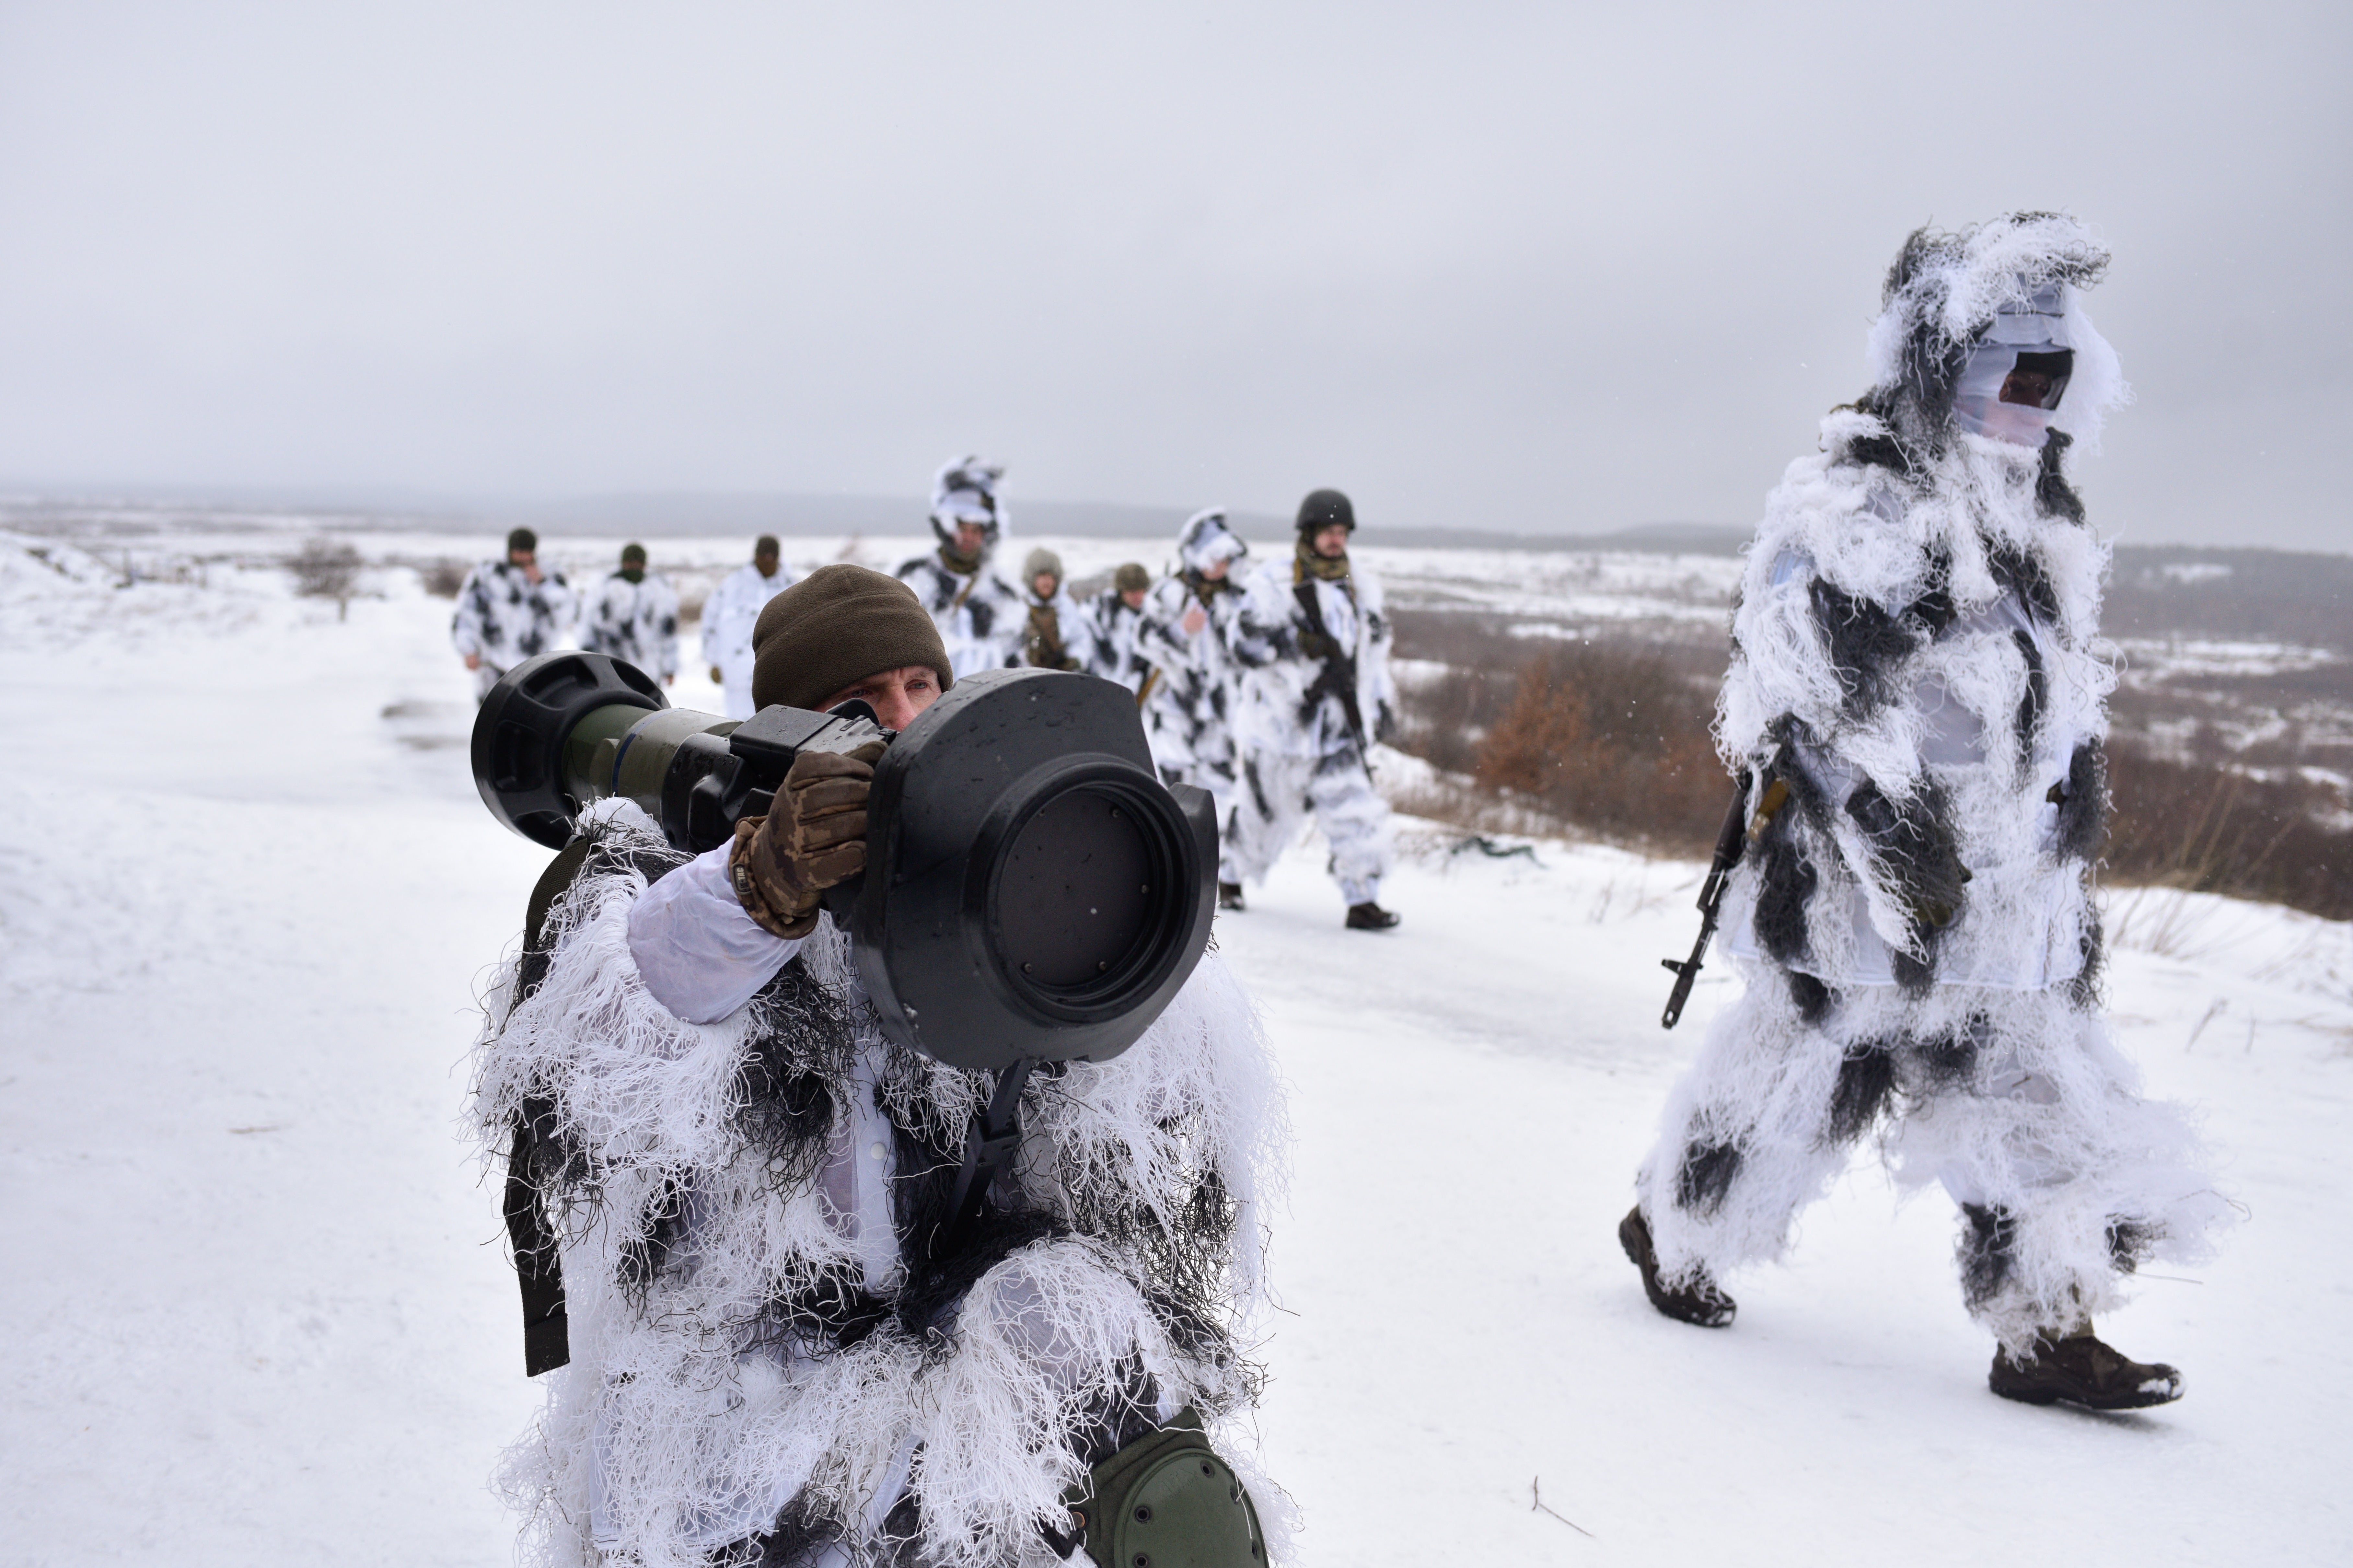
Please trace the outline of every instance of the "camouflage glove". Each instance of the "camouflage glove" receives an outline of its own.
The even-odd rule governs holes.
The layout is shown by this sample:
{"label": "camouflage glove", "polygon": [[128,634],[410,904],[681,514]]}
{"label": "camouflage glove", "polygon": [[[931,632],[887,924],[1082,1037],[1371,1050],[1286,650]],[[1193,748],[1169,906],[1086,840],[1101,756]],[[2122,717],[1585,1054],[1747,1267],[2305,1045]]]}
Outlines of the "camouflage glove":
{"label": "camouflage glove", "polygon": [[823,890],[862,871],[866,856],[867,808],[878,744],[854,754],[804,751],[794,760],[765,817],[739,820],[729,860],[730,881],[747,913],[769,932],[786,939],[807,937],[814,929]]}
{"label": "camouflage glove", "polygon": [[1306,658],[1321,662],[1330,659],[1337,650],[1338,645],[1329,635],[1312,629],[1302,629],[1298,634],[1296,643],[1300,654]]}
{"label": "camouflage glove", "polygon": [[723,672],[718,665],[712,665],[709,668],[710,679],[713,684],[724,685]]}

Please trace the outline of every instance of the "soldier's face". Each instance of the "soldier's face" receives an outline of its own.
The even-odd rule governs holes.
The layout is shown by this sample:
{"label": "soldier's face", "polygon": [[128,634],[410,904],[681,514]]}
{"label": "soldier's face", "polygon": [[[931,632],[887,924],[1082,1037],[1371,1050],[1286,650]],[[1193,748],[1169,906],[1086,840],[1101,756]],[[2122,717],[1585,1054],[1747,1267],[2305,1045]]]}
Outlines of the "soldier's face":
{"label": "soldier's face", "polygon": [[902,730],[942,694],[936,672],[925,666],[911,666],[876,673],[840,690],[819,706],[828,709],[852,699],[865,700],[874,710],[879,722],[887,729]]}
{"label": "soldier's face", "polygon": [[1202,568],[1201,574],[1204,579],[1209,581],[1222,581],[1228,575],[1231,563],[1229,559],[1220,558]]}
{"label": "soldier's face", "polygon": [[1312,545],[1316,553],[1327,559],[1337,559],[1345,554],[1350,530],[1344,523],[1331,523],[1318,530],[1313,537]]}
{"label": "soldier's face", "polygon": [[780,559],[777,554],[771,552],[762,552],[755,555],[754,564],[763,577],[775,576]]}
{"label": "soldier's face", "polygon": [[529,568],[535,565],[535,552],[528,550],[510,550],[509,564],[523,568]]}
{"label": "soldier's face", "polygon": [[1051,574],[1040,573],[1033,578],[1033,591],[1039,599],[1051,599],[1059,585],[1058,579]]}
{"label": "soldier's face", "polygon": [[[1124,604],[1132,610],[1140,610],[1149,591],[1142,588],[1122,591],[1120,597]],[[1223,563],[1219,563],[1221,571]]]}
{"label": "soldier's face", "polygon": [[982,524],[959,521],[955,533],[956,550],[959,554],[969,556],[978,552],[986,542],[986,531]]}

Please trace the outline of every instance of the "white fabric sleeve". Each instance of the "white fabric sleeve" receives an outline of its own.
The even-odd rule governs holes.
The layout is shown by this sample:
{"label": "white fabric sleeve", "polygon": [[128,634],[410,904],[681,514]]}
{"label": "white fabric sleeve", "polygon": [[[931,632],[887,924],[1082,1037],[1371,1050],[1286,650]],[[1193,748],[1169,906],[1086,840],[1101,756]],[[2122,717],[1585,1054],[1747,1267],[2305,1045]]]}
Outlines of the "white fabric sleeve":
{"label": "white fabric sleeve", "polygon": [[762,928],[744,911],[728,879],[730,843],[711,850],[651,884],[631,907],[628,925],[628,946],[648,993],[676,1016],[690,1024],[714,1023],[740,1008],[797,952],[802,940],[780,938]]}

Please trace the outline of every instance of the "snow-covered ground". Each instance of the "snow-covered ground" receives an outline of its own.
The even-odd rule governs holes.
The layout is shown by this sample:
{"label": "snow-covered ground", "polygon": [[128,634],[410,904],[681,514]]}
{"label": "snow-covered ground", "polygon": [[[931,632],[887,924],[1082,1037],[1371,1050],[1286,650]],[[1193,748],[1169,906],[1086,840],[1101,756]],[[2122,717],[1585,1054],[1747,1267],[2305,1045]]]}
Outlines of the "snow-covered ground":
{"label": "snow-covered ground", "polygon": [[[2196,1279],[2149,1279],[2139,1305],[2102,1326],[2126,1350],[2183,1366],[2189,1397],[2158,1413],[2108,1417],[2005,1405],[1982,1388],[1989,1349],[1957,1305],[1948,1208],[1933,1195],[1901,1208],[1868,1163],[1808,1217],[1791,1266],[1736,1279],[1739,1324],[1711,1334],[1653,1315],[1611,1234],[1663,1093],[1733,983],[1712,968],[1682,1029],[1661,1033],[1662,957],[1688,944],[1697,868],[1556,842],[1495,859],[1423,823],[1386,897],[1407,919],[1390,934],[1348,933],[1312,841],[1217,936],[1261,1002],[1294,1097],[1295,1189],[1276,1237],[1264,1438],[1270,1468],[1302,1505],[1305,1563],[2316,1563],[2353,1558],[2340,1381],[2353,1381],[2353,1178],[2341,1153],[2353,1116],[2353,929],[2220,900],[2126,893],[2114,900],[2116,1021],[2156,1090],[2199,1103],[2247,1223]],[[467,683],[445,640],[448,608],[399,570],[370,573],[346,622],[227,552],[189,580],[111,587],[121,566],[52,547],[60,573],[0,538],[0,719],[17,761],[0,780],[1,1332],[0,1562],[32,1564],[500,1564],[514,1538],[486,1477],[532,1408],[495,1193],[457,1136],[475,989],[514,931],[543,852],[494,826],[466,777]],[[702,706],[715,695],[689,676],[673,700]]]}

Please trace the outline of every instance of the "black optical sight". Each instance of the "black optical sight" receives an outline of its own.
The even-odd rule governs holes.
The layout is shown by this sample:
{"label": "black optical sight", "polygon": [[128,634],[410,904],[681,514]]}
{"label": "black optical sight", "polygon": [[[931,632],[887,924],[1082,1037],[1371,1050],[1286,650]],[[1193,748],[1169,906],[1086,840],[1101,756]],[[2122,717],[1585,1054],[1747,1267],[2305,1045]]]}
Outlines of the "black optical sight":
{"label": "black optical sight", "polygon": [[507,671],[482,703],[472,734],[471,764],[484,804],[507,826],[553,849],[567,844],[583,808],[611,795],[634,799],[682,853],[698,854],[727,842],[739,817],[764,815],[794,757],[804,750],[847,752],[883,741],[870,801],[866,872],[828,893],[827,907],[851,935],[859,972],[888,1036],[957,1068],[997,1069],[1022,1063],[1108,1059],[1131,1046],[1183,985],[1205,950],[1215,906],[1217,823],[1208,793],[1159,781],[1131,693],[1097,678],[1027,668],[965,676],[901,732],[881,730],[860,701],[828,713],[773,706],[743,721],[670,708],[658,684],[636,668],[601,654],[570,651],[539,656]]}

